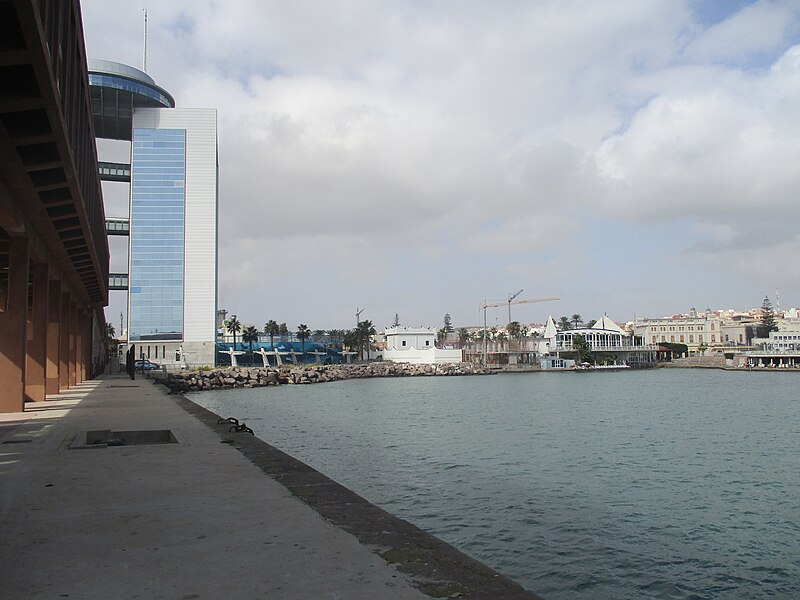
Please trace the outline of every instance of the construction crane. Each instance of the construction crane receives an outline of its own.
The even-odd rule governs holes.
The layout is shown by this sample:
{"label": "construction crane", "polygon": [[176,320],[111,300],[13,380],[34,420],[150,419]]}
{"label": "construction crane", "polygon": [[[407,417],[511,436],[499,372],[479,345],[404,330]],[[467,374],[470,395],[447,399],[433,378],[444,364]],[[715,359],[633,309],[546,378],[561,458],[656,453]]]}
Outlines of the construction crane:
{"label": "construction crane", "polygon": [[523,290],[521,288],[520,290],[513,294],[509,294],[508,299],[508,319],[509,325],[511,322],[511,304],[514,299],[521,294]]}
{"label": "construction crane", "polygon": [[357,306],[356,313],[356,326],[358,327],[359,320],[360,316],[361,313],[365,311],[365,308],[359,309]]}
{"label": "construction crane", "polygon": [[[486,315],[486,308],[493,308],[508,305],[509,309],[509,324],[511,321],[510,305],[534,303],[560,300],[560,297],[551,297],[537,298],[518,300],[514,300],[522,290],[521,290],[515,294],[509,296],[508,300],[500,303],[487,303],[486,301],[480,305],[480,309],[484,310],[484,318]],[[486,321],[485,317],[484,321]]]}
{"label": "construction crane", "polygon": [[515,294],[510,294],[507,301],[498,303],[489,303],[486,301],[479,306],[484,312],[484,331],[483,335],[484,341],[484,365],[488,364],[487,363],[488,346],[487,341],[487,309],[508,305],[509,311],[509,324],[511,320],[510,306],[513,304],[525,304],[560,300],[560,297],[529,298],[531,299],[515,300],[515,298],[524,290],[520,290]]}

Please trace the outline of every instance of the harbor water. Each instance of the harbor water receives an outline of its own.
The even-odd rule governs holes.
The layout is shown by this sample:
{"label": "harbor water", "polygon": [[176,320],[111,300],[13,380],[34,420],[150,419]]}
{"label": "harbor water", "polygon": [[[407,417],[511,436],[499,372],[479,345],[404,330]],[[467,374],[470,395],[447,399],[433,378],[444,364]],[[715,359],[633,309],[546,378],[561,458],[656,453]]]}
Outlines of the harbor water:
{"label": "harbor water", "polygon": [[794,373],[745,373],[710,370],[661,369],[644,371],[512,374],[481,377],[432,377],[355,380],[323,384],[196,393],[189,397],[219,414],[244,419],[259,437],[305,462],[374,503],[428,531],[548,599],[585,598],[800,598],[800,376]]}

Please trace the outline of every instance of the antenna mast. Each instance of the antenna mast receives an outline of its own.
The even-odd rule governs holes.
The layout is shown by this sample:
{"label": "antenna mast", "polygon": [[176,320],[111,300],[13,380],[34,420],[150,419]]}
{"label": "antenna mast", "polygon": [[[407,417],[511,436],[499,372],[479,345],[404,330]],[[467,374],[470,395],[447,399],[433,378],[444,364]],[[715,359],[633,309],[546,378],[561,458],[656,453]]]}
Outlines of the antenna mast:
{"label": "antenna mast", "polygon": [[144,9],[144,38],[143,61],[143,70],[146,74],[147,70],[147,9]]}

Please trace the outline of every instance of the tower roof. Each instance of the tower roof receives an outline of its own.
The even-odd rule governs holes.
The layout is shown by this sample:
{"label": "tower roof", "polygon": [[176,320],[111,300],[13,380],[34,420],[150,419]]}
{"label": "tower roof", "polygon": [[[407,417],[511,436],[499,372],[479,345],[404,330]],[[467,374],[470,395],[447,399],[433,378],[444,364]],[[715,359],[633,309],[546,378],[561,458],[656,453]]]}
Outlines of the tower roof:
{"label": "tower roof", "polygon": [[134,67],[106,60],[89,60],[89,77],[91,105],[96,137],[131,141],[132,119],[133,111],[138,108],[150,107],[161,108],[175,108],[175,102],[171,94],[156,84],[150,76]]}
{"label": "tower roof", "polygon": [[596,329],[609,330],[621,333],[625,333],[623,329],[612,320],[604,314],[592,327],[592,329]]}

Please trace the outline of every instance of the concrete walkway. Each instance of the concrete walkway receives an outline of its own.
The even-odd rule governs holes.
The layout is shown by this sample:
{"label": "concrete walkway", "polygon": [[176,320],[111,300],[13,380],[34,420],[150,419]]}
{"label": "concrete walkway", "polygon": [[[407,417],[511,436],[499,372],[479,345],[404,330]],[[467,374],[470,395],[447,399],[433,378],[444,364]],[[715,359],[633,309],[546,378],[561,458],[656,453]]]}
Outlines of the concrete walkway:
{"label": "concrete walkway", "polygon": [[[149,381],[113,378],[85,383],[28,414],[5,416],[0,439],[0,598],[144,598],[148,599],[243,598],[426,598],[384,561],[352,536],[330,524],[269,477],[199,421],[177,406],[163,390]],[[67,449],[77,433],[96,429],[129,430],[171,429],[180,443],[83,449]]]}
{"label": "concrete walkway", "polygon": [[[245,433],[228,434],[226,426],[211,426],[212,413],[200,415],[194,405],[148,380],[110,376],[81,384],[60,396],[15,415],[0,415],[0,598],[51,598],[234,599],[238,598],[415,599],[430,597],[419,590],[420,580],[403,573],[353,535],[324,518],[250,459],[236,441],[265,457],[264,444]],[[170,429],[179,443],[70,448],[85,443],[85,432],[93,430],[129,431]],[[437,588],[452,597],[535,597],[475,562],[491,574],[481,576],[502,584],[500,593],[478,585]]]}

